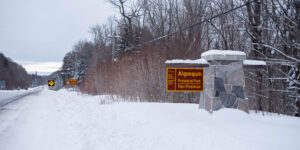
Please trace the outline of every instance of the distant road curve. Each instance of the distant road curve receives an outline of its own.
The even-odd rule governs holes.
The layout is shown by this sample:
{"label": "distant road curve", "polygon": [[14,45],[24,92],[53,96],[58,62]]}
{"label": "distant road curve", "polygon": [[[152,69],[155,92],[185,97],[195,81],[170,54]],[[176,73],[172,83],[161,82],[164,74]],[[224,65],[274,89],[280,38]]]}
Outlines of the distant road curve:
{"label": "distant road curve", "polygon": [[27,90],[0,90],[0,107],[4,106],[19,99],[32,94],[40,92],[43,88],[41,85],[40,87],[32,88],[31,88]]}

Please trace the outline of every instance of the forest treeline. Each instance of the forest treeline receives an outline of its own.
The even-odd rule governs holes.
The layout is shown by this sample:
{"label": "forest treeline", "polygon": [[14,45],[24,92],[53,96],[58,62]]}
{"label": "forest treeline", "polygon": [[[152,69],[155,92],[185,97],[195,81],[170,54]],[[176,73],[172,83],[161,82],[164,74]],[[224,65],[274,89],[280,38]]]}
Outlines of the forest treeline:
{"label": "forest treeline", "polygon": [[30,87],[33,87],[45,84],[46,78],[41,76],[35,75],[36,74],[29,75],[23,67],[15,62],[11,59],[6,57],[1,53],[0,54],[0,82],[4,83],[5,81],[5,88],[2,89],[7,90],[22,89],[26,89]]}
{"label": "forest treeline", "polygon": [[69,53],[64,57],[62,69],[55,74],[63,78],[78,78],[80,83],[80,91],[92,94],[108,94],[121,96],[130,100],[139,101],[164,102],[178,102],[199,103],[199,93],[168,93],[165,89],[166,76],[165,71],[165,60],[172,59],[199,59],[202,52],[212,49],[228,49],[246,52],[248,59],[265,60],[268,66],[263,70],[254,70],[246,74],[246,80],[248,99],[251,103],[250,109],[294,115],[299,114],[300,102],[300,76],[299,72],[300,54],[300,0],[261,0],[229,13],[210,20],[194,27],[147,44],[139,45],[145,42],[176,31],[246,3],[249,0],[144,0],[138,1],[132,0],[109,0],[109,3],[119,11],[118,17],[110,17],[106,24],[94,25],[90,30],[92,40],[79,41]]}

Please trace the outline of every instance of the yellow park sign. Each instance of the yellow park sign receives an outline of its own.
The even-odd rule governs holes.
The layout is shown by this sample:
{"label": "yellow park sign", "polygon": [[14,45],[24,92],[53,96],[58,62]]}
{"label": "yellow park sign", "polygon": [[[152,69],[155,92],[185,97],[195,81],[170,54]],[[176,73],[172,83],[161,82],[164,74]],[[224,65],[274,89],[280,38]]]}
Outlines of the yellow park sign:
{"label": "yellow park sign", "polygon": [[166,87],[167,92],[202,92],[204,89],[204,72],[203,68],[167,68],[167,80]]}

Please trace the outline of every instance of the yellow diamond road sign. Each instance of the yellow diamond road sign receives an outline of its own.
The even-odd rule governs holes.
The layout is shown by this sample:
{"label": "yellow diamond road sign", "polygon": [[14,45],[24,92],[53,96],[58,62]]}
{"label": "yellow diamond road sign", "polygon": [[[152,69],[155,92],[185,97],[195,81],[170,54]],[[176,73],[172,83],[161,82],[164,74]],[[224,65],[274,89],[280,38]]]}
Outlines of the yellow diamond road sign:
{"label": "yellow diamond road sign", "polygon": [[48,86],[50,87],[54,87],[55,85],[55,80],[48,80]]}

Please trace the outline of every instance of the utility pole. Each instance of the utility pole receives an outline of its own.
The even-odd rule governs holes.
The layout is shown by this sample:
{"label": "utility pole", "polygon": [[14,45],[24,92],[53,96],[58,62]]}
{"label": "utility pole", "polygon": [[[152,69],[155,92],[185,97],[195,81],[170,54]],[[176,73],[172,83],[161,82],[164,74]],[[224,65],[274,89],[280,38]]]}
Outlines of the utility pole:
{"label": "utility pole", "polygon": [[109,36],[107,37],[112,38],[112,52],[111,50],[112,57],[113,62],[115,58],[116,48],[117,38],[121,38],[121,37],[116,35],[116,33],[114,33],[113,36]]}

